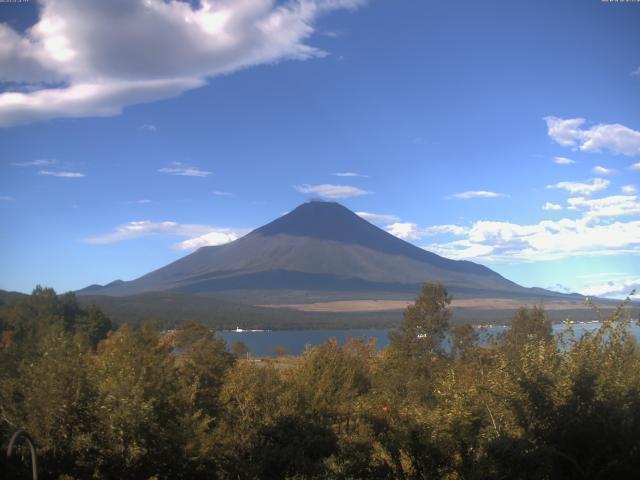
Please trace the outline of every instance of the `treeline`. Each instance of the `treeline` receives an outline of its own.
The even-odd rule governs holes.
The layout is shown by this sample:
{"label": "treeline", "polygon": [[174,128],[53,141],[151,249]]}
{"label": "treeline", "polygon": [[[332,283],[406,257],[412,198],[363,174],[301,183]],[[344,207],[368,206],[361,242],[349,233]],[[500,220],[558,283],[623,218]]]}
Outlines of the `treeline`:
{"label": "treeline", "polygon": [[[72,295],[57,296],[53,290],[37,288],[30,297],[0,308],[0,435],[5,442],[16,429],[28,430],[36,442],[41,478],[86,479],[204,478],[209,479],[565,479],[637,478],[640,467],[640,351],[630,331],[632,319],[625,303],[603,321],[601,328],[578,339],[569,326],[561,336],[552,336],[551,325],[541,308],[519,310],[509,331],[488,346],[480,346],[476,330],[468,325],[450,327],[449,295],[440,284],[426,284],[414,305],[407,308],[401,326],[392,332],[389,348],[379,352],[373,344],[354,340],[343,346],[330,341],[294,358],[256,361],[238,359],[209,328],[187,322],[170,336],[148,323],[136,330],[125,325],[114,331],[108,318],[95,307],[80,307]],[[21,458],[2,464],[8,478],[29,478],[26,449]],[[444,338],[450,339],[450,348],[442,348]]]}

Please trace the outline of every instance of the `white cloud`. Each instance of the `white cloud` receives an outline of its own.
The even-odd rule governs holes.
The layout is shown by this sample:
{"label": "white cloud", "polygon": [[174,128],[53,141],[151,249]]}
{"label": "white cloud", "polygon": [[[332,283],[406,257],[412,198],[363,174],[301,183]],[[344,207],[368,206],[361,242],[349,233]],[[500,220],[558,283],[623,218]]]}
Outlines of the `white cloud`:
{"label": "white cloud", "polygon": [[335,176],[342,177],[355,177],[368,178],[368,175],[361,174],[354,172],[340,172],[332,174]]}
{"label": "white cloud", "polygon": [[547,185],[546,189],[562,189],[571,194],[588,195],[604,190],[610,185],[610,181],[605,179],[597,178],[591,180],[582,182],[573,182],[565,181],[550,185]]}
{"label": "white cloud", "polygon": [[151,132],[156,132],[157,130],[157,129],[156,125],[150,124],[142,124],[140,127],[141,130]]}
{"label": "white cloud", "polygon": [[387,226],[384,228],[390,233],[402,239],[414,241],[419,240],[427,236],[442,235],[453,235],[458,236],[465,235],[469,230],[465,227],[449,224],[436,225],[425,228],[419,227],[416,223],[406,222],[397,222]]}
{"label": "white cloud", "polygon": [[42,170],[37,173],[42,176],[50,176],[66,178],[80,178],[85,177],[85,174],[77,172],[61,171],[54,171]]}
{"label": "white cloud", "polygon": [[624,298],[630,294],[634,289],[637,295],[640,291],[640,278],[636,278],[623,281],[610,281],[604,284],[591,285],[581,290],[582,295],[615,298]]}
{"label": "white cloud", "polygon": [[379,214],[361,211],[357,211],[356,214],[362,218],[370,222],[377,223],[391,223],[398,222],[400,219],[396,216],[388,214]]}
{"label": "white cloud", "polygon": [[[314,23],[322,14],[338,9],[353,9],[363,4],[364,0],[292,0],[281,2],[270,0],[203,0],[194,7],[190,2],[155,0],[82,0],[40,0],[39,21],[23,34],[19,34],[6,24],[0,24],[0,63],[3,67],[0,81],[21,85],[23,91],[11,90],[0,93],[0,126],[9,126],[62,117],[106,116],[119,114],[126,106],[171,97],[206,84],[208,79],[255,65],[273,64],[286,59],[302,60],[325,56],[325,52],[304,43],[314,34]],[[149,52],[163,52],[159,55],[150,55]]]}
{"label": "white cloud", "polygon": [[0,196],[0,201],[3,201],[12,202],[16,200],[13,197],[9,196]]}
{"label": "white cloud", "polygon": [[238,234],[232,231],[214,231],[200,236],[180,242],[173,247],[179,250],[194,250],[206,246],[215,246],[225,244],[240,238]]}
{"label": "white cloud", "polygon": [[121,203],[130,205],[133,204],[148,204],[153,202],[149,199],[139,199],[137,200],[124,201]]}
{"label": "white cloud", "polygon": [[212,194],[218,196],[233,196],[234,194],[230,192],[222,191],[213,191]]}
{"label": "white cloud", "polygon": [[543,210],[549,211],[553,211],[562,210],[562,206],[561,205],[550,202],[546,202],[542,207]]}
{"label": "white cloud", "polygon": [[11,166],[24,167],[43,166],[47,166],[57,164],[57,160],[51,159],[36,159],[36,160],[20,162],[14,162],[10,163]]}
{"label": "white cloud", "polygon": [[585,152],[597,152],[608,151],[612,153],[630,156],[640,155],[640,132],[620,124],[598,124],[588,128],[582,128],[586,122],[584,118],[564,119],[552,116],[548,116],[543,119],[547,122],[548,133],[551,138],[559,144],[566,147],[573,147]]}
{"label": "white cloud", "polygon": [[464,192],[458,193],[451,195],[445,198],[452,199],[463,199],[484,198],[494,198],[507,196],[503,194],[490,191],[466,191]]}
{"label": "white cloud", "polygon": [[536,224],[521,225],[508,222],[488,221],[479,221],[473,224],[465,238],[450,242],[425,245],[424,248],[449,258],[460,259],[473,259],[481,261],[493,261],[522,262],[559,259],[569,257],[599,255],[640,254],[640,221],[598,223],[589,218],[574,220],[565,218],[557,221],[542,221]]}
{"label": "white cloud", "polygon": [[237,230],[225,228],[219,228],[207,225],[195,224],[182,224],[170,221],[156,222],[145,220],[130,222],[116,227],[112,232],[102,235],[86,238],[83,242],[91,244],[107,244],[134,239],[140,237],[159,234],[187,237],[190,238],[173,246],[180,250],[188,250],[207,245],[217,245],[233,241],[246,232],[246,230]]}
{"label": "white cloud", "polygon": [[640,204],[636,195],[615,195],[598,199],[586,199],[583,197],[569,198],[567,201],[570,209],[576,210],[580,210],[584,212],[584,218],[613,217],[633,215],[640,214]]}
{"label": "white cloud", "polygon": [[210,176],[212,172],[201,170],[195,167],[191,166],[185,165],[179,162],[173,162],[171,167],[166,167],[158,169],[158,172],[171,175],[178,176],[201,177],[205,177]]}
{"label": "white cloud", "polygon": [[416,240],[421,239],[423,235],[417,224],[409,222],[397,222],[392,224],[385,227],[386,230],[393,235],[404,240]]}
{"label": "white cloud", "polygon": [[592,171],[594,174],[601,175],[611,175],[616,173],[616,170],[607,168],[602,166],[595,166]]}
{"label": "white cloud", "polygon": [[357,196],[365,195],[371,193],[356,187],[345,185],[322,184],[318,185],[303,184],[303,185],[294,186],[294,189],[302,193],[309,194],[315,194],[321,197],[333,199],[347,198]]}
{"label": "white cloud", "polygon": [[640,162],[638,162],[636,163],[631,165],[629,168],[634,171],[640,172]]}
{"label": "white cloud", "polygon": [[621,187],[621,191],[625,194],[629,194],[629,195],[637,193],[637,189],[634,185],[630,184],[629,184]]}
{"label": "white cloud", "polygon": [[566,157],[556,156],[558,157],[554,157],[554,163],[561,165],[565,165],[572,164],[576,163],[575,160],[570,159]]}

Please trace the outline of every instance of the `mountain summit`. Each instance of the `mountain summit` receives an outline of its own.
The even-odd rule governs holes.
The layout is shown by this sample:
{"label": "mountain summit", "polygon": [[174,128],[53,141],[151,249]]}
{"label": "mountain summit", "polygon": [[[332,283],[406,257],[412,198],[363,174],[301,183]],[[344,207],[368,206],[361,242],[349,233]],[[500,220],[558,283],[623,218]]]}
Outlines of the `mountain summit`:
{"label": "mountain summit", "polygon": [[462,295],[507,297],[553,294],[542,289],[527,289],[512,282],[486,267],[472,262],[447,259],[406,242],[373,225],[338,203],[332,202],[312,201],[228,244],[202,248],[168,265],[129,282],[117,282],[104,287],[90,286],[90,292],[80,290],[79,294],[87,293],[118,296],[158,291],[187,293],[203,295],[237,291],[249,301],[253,292],[267,292],[271,295],[311,292],[340,292],[343,296],[349,292],[354,298],[382,293],[406,293],[410,299],[424,282],[441,281],[452,291]]}

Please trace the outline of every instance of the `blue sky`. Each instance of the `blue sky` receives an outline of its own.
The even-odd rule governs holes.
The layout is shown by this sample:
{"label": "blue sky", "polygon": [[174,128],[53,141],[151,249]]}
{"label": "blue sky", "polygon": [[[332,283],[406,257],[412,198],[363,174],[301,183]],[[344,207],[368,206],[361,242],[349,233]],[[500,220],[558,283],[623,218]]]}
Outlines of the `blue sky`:
{"label": "blue sky", "polygon": [[118,279],[132,279],[187,254],[198,246],[229,241],[316,196],[338,201],[398,236],[442,255],[481,262],[520,284],[602,295],[622,295],[640,283],[640,16],[640,3],[614,3],[595,0],[521,2],[505,1],[463,2],[327,0],[282,1],[256,0],[201,2],[43,0],[23,3],[0,3],[0,234],[0,288],[27,292],[38,282],[63,291]]}

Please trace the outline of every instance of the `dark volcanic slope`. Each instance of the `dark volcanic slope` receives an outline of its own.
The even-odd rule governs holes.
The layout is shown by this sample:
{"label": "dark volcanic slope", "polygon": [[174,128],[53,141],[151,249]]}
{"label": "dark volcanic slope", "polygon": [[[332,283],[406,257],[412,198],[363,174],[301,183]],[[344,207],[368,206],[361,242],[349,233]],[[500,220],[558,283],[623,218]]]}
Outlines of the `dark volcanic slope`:
{"label": "dark volcanic slope", "polygon": [[204,247],[177,261],[130,282],[114,282],[102,288],[94,286],[78,294],[117,295],[128,295],[154,291],[168,291],[201,294],[235,290],[300,290],[368,292],[415,292],[419,285],[427,281],[441,281],[454,291],[476,295],[523,296],[555,295],[542,289],[526,289],[508,280],[486,267],[472,262],[447,259],[403,241],[364,220],[340,204],[329,202],[310,202],[302,205],[291,212],[235,241],[222,246]]}

